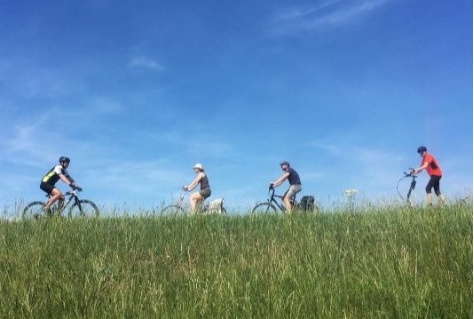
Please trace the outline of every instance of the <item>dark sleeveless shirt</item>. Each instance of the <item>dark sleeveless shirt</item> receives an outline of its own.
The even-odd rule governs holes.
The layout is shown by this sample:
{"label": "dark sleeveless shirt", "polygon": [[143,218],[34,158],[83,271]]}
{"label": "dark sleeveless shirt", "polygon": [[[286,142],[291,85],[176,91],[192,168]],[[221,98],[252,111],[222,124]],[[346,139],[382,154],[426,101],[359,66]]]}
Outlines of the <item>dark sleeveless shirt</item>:
{"label": "dark sleeveless shirt", "polygon": [[208,178],[206,174],[201,178],[200,183],[200,188],[201,190],[210,189],[210,186]]}

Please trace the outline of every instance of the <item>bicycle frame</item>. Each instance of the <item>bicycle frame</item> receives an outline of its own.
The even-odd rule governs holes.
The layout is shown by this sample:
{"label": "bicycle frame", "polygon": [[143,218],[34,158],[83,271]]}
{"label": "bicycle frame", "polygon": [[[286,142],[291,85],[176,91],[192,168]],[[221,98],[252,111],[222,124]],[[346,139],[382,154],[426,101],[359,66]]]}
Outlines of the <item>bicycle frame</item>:
{"label": "bicycle frame", "polygon": [[[397,191],[400,197],[404,200],[405,200],[411,207],[412,203],[410,199],[412,192],[415,189],[416,185],[416,181],[417,175],[415,175],[410,172],[411,173],[404,172],[404,176],[398,181],[397,186]],[[405,178],[411,178],[411,181],[409,189],[405,198],[401,195],[398,187],[400,182]]]}
{"label": "bicycle frame", "polygon": [[[205,200],[200,203],[197,210],[196,214],[222,214],[226,213],[226,209],[224,207],[224,198],[219,198],[209,201]],[[163,208],[160,213],[163,214],[171,212],[173,214],[182,213],[180,214],[186,213],[191,211],[190,206],[185,199],[187,193],[182,192],[178,199],[174,203]]]}
{"label": "bicycle frame", "polygon": [[[268,201],[269,203],[273,203],[283,212],[287,211],[286,210],[286,208],[284,204],[284,200],[283,199],[288,191],[287,191],[282,195],[275,195],[275,189],[272,184],[269,187],[269,191],[270,195]],[[296,201],[296,194],[289,198],[293,208]],[[279,198],[281,202],[280,204],[275,198]]]}
{"label": "bicycle frame", "polygon": [[[22,213],[22,216],[27,218],[32,217],[37,218],[45,213],[50,216],[62,216],[67,207],[69,208],[68,214],[70,217],[79,216],[85,216],[83,217],[93,216],[98,217],[100,213],[98,208],[96,204],[90,200],[84,199],[79,199],[78,193],[83,189],[78,188],[71,191],[65,192],[64,196],[69,198],[59,201],[52,206],[51,206],[49,210],[45,211],[44,210],[46,203],[42,201],[34,201],[27,204]],[[46,197],[51,197],[50,195],[46,195]]]}
{"label": "bicycle frame", "polygon": [[415,188],[416,184],[416,177],[418,177],[414,175],[410,175],[410,176],[412,179],[409,190],[407,194],[407,202],[408,202],[412,203],[410,201],[410,197],[412,192]]}
{"label": "bicycle frame", "polygon": [[[78,195],[79,190],[77,189],[76,189],[72,191],[68,191],[64,193],[64,197],[69,196],[66,200],[66,198],[62,201],[59,200],[55,206],[56,206],[58,216],[60,214],[67,208],[73,199],[74,203],[78,206],[81,211],[82,209],[81,204]],[[48,195],[45,196],[49,198],[52,196],[48,194]],[[59,204],[63,203],[61,206]]]}

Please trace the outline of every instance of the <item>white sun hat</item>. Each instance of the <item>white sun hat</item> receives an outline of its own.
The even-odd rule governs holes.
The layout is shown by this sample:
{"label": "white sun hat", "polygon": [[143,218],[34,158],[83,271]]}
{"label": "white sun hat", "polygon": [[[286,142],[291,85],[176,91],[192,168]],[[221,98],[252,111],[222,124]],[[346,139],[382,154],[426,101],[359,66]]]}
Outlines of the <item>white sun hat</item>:
{"label": "white sun hat", "polygon": [[193,169],[197,169],[195,168],[202,170],[204,170],[204,168],[202,164],[198,163],[196,163],[193,168]]}

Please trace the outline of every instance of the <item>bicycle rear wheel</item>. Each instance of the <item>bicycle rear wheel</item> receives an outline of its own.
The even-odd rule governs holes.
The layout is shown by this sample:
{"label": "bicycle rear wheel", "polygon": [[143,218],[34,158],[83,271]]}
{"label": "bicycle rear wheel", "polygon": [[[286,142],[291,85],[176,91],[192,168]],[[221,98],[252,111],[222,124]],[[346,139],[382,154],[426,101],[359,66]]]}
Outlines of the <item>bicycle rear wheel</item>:
{"label": "bicycle rear wheel", "polygon": [[276,214],[277,210],[275,206],[272,204],[268,202],[263,202],[265,203],[260,203],[254,206],[254,207],[251,212],[253,214],[261,214],[259,213],[266,214]]}
{"label": "bicycle rear wheel", "polygon": [[78,202],[73,204],[70,209],[69,212],[69,217],[73,218],[76,217],[99,217],[99,210],[96,204],[89,200],[79,200]]}
{"label": "bicycle rear wheel", "polygon": [[161,210],[160,215],[165,216],[171,216],[180,215],[184,215],[185,213],[184,209],[180,206],[176,205],[170,205],[165,207]]}
{"label": "bicycle rear wheel", "polygon": [[25,207],[25,208],[22,213],[22,218],[30,219],[32,218],[36,219],[44,215],[44,209],[43,209],[46,203],[39,201],[35,201],[30,203]]}

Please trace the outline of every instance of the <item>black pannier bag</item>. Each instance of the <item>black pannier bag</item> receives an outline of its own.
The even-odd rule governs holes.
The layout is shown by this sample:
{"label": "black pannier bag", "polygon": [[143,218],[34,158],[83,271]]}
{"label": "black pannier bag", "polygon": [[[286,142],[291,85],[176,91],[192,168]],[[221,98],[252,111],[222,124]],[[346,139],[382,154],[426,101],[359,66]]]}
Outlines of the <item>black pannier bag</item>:
{"label": "black pannier bag", "polygon": [[313,196],[307,195],[305,196],[303,196],[301,200],[301,206],[303,211],[314,211],[314,203],[315,201]]}

